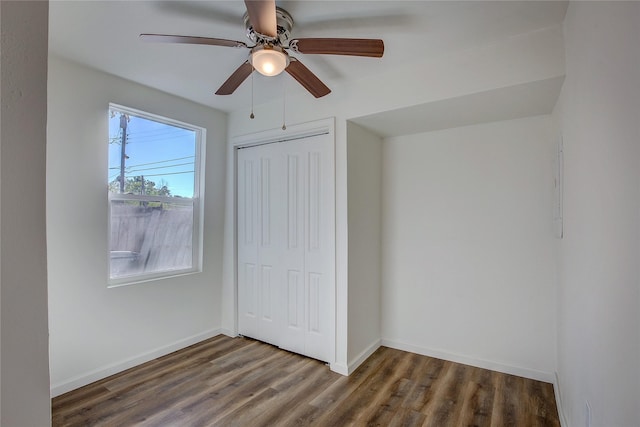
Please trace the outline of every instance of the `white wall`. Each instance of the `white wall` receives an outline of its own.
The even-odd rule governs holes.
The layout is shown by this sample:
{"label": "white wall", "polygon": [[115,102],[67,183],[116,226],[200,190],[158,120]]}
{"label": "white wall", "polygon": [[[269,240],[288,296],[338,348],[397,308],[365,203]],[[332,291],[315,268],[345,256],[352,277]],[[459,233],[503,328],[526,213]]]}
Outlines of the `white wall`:
{"label": "white wall", "polygon": [[554,114],[564,141],[564,238],[560,245],[559,323],[558,334],[558,373],[564,412],[569,426],[585,426],[587,400],[592,408],[592,426],[636,427],[639,423],[640,383],[640,276],[638,268],[640,256],[640,83],[640,2],[577,2],[570,5],[565,22],[566,63],[567,73],[561,97]]}
{"label": "white wall", "polygon": [[551,381],[555,370],[555,271],[552,221],[551,120],[548,115],[507,121],[386,139],[383,146],[383,251],[382,332],[383,344],[480,366]]}
{"label": "white wall", "polygon": [[381,220],[382,176],[382,138],[353,123],[347,123],[347,141],[348,225],[348,258],[349,262],[348,283],[349,310],[348,315],[348,359],[350,368],[359,364],[380,345],[380,320],[381,260],[382,249],[381,244],[382,224]]}
{"label": "white wall", "polygon": [[[336,314],[336,364],[348,366],[348,314],[358,302],[348,300],[349,275],[347,165],[347,119],[384,111],[526,83],[562,76],[564,72],[564,54],[561,28],[553,27],[516,36],[470,51],[453,52],[443,58],[426,58],[423,62],[409,66],[398,65],[392,74],[374,75],[361,79],[355,84],[332,87],[333,92],[327,97],[315,99],[305,92],[297,92],[290,86],[297,84],[285,74],[281,76],[289,79],[287,93],[287,120],[288,124],[303,123],[330,117],[336,117],[336,283],[337,289]],[[234,177],[234,158],[228,155],[226,200],[222,326],[233,334],[235,321],[233,308],[235,256],[233,242],[235,223],[233,207]],[[279,128],[282,122],[282,99],[260,104],[262,100],[256,94],[255,120],[249,120],[249,108],[229,114],[229,138],[265,130]]]}
{"label": "white wall", "polygon": [[2,412],[0,422],[1,426],[50,426],[49,368],[48,363],[47,293],[45,222],[45,176],[47,105],[47,56],[48,2],[0,2],[1,55],[0,66],[1,113],[0,148],[1,163],[0,190],[2,197],[0,234],[1,271],[0,280],[1,310],[1,402]]}
{"label": "white wall", "polygon": [[[225,163],[226,153],[226,116],[220,112],[111,76],[72,64],[61,59],[51,58],[49,64],[49,115],[47,161],[47,203],[51,380],[53,393],[58,394],[106,375],[216,334],[220,326],[220,304]],[[107,288],[108,266],[107,197],[106,188],[107,166],[107,122],[109,101],[207,128],[205,180],[204,257],[202,273],[114,288]]]}

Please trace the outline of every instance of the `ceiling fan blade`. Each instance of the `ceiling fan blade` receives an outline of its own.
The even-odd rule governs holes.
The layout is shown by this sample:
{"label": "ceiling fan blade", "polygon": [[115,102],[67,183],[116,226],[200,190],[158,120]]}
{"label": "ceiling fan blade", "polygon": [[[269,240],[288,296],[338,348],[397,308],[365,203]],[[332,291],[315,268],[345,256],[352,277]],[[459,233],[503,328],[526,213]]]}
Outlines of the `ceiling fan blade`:
{"label": "ceiling fan blade", "polygon": [[154,34],[140,34],[140,39],[147,42],[181,43],[188,44],[194,44],[209,45],[233,47],[248,47],[244,42],[224,39],[202,37],[174,35]]}
{"label": "ceiling fan blade", "polygon": [[298,60],[294,58],[291,58],[289,66],[285,70],[306,89],[315,97],[318,98],[322,97],[330,93],[331,91],[326,85],[305,66]]}
{"label": "ceiling fan blade", "polygon": [[277,32],[276,9],[275,0],[245,0],[245,3],[250,22],[253,28],[256,32],[266,36],[274,38],[277,36]]}
{"label": "ceiling fan blade", "polygon": [[304,38],[291,41],[289,47],[296,52],[307,54],[327,54],[372,57],[379,58],[383,56],[384,50],[384,45],[383,40],[377,39],[360,39],[338,38]]}
{"label": "ceiling fan blade", "polygon": [[215,93],[217,95],[229,95],[233,93],[247,77],[249,77],[253,71],[253,67],[248,60],[237,69],[231,75]]}

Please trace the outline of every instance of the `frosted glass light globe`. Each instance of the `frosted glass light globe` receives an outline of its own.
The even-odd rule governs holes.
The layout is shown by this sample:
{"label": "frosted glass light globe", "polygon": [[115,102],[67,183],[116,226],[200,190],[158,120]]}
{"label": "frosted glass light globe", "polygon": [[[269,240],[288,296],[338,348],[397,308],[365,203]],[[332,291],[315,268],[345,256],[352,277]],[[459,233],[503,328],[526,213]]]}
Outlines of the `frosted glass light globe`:
{"label": "frosted glass light globe", "polygon": [[266,76],[275,76],[281,73],[289,64],[289,57],[281,48],[277,47],[261,46],[254,48],[250,56],[250,61],[253,67],[260,73]]}

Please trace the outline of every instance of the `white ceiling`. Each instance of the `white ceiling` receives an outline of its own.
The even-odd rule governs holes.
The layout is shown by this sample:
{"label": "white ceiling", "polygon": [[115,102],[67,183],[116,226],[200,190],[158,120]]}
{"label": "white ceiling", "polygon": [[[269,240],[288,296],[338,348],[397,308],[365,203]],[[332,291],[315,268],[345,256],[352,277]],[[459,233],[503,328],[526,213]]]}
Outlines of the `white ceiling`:
{"label": "white ceiling", "polygon": [[[232,111],[245,107],[251,96],[249,79],[231,96],[217,96],[213,93],[247,57],[248,50],[223,47],[142,43],[138,38],[139,33],[161,33],[223,38],[247,42],[241,22],[245,9],[243,1],[54,1],[50,1],[50,51],[56,55],[224,111]],[[391,73],[397,63],[408,64],[476,47],[516,35],[561,24],[568,4],[563,1],[490,2],[478,1],[331,1],[277,1],[278,5],[291,13],[295,22],[291,37],[347,37],[382,38],[385,43],[385,55],[380,59],[319,55],[295,55],[331,88],[372,73]],[[283,85],[277,81],[288,76],[274,78],[256,77],[256,98],[267,99],[271,96],[279,96]],[[305,93],[304,89],[295,83],[287,84],[287,91]]]}

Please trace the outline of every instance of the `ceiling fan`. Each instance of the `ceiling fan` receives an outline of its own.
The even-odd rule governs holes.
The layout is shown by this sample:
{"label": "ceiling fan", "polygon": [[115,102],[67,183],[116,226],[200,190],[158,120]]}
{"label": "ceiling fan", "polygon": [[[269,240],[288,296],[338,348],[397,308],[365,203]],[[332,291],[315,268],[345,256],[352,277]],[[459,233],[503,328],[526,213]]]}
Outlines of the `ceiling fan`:
{"label": "ceiling fan", "polygon": [[304,54],[325,54],[370,57],[381,58],[384,52],[384,42],[379,39],[329,38],[310,38],[290,39],[290,34],[293,27],[293,19],[287,11],[275,6],[275,0],[245,0],[247,11],[243,17],[247,37],[255,44],[249,47],[245,42],[223,39],[191,36],[156,34],[141,34],[140,38],[145,41],[223,46],[250,49],[249,58],[235,70],[216,92],[217,95],[228,95],[233,93],[245,79],[249,77],[254,69],[266,76],[274,76],[286,71],[317,99],[328,94],[332,91],[314,74],[296,58],[289,55],[287,51]]}

